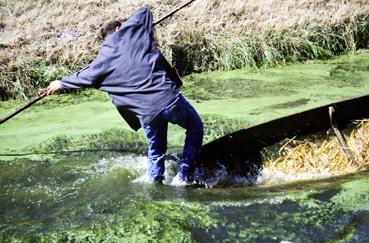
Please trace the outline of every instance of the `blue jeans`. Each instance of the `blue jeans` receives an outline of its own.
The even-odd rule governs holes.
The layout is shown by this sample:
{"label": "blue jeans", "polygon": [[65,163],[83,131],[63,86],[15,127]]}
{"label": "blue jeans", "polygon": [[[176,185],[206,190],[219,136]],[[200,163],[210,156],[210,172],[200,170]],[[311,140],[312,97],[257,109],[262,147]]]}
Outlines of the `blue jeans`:
{"label": "blue jeans", "polygon": [[186,136],[183,154],[179,169],[179,179],[183,181],[191,181],[199,153],[202,145],[204,129],[202,121],[199,115],[186,99],[180,94],[167,106],[146,126],[143,129],[149,143],[148,157],[149,163],[149,168],[148,173],[152,181],[157,182],[161,182],[164,178],[165,160],[165,156],[167,148],[167,138],[168,122],[179,125],[186,130]]}

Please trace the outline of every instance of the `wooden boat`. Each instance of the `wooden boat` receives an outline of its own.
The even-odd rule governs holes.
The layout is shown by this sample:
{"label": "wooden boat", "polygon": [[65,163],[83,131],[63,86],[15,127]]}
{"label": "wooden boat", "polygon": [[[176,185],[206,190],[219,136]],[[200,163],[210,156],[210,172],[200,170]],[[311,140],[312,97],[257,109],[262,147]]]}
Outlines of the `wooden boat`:
{"label": "wooden boat", "polygon": [[253,176],[257,175],[262,165],[260,151],[266,147],[277,143],[286,138],[291,138],[295,136],[303,136],[325,131],[331,128],[332,124],[336,124],[339,129],[343,129],[355,120],[363,119],[369,117],[369,95],[365,95],[322,106],[280,118],[226,135],[203,146],[200,156],[200,168],[213,169],[220,166],[224,166],[229,174],[233,175],[248,176]]}

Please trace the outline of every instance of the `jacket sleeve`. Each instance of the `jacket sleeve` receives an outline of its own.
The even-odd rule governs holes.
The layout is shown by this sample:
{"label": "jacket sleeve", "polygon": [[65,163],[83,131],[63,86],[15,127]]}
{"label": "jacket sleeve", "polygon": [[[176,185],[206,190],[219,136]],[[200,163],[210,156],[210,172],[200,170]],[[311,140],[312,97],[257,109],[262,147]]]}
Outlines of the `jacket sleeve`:
{"label": "jacket sleeve", "polygon": [[[151,38],[154,39],[152,29],[152,24],[153,18],[152,13],[148,7],[144,6],[136,11],[130,18],[129,20],[135,21],[135,22],[139,23],[145,27],[146,32],[150,34]],[[172,67],[162,54],[161,55],[160,62],[162,66],[167,72],[169,76],[176,84],[178,88],[182,86],[182,81],[176,70]]]}
{"label": "jacket sleeve", "polygon": [[96,59],[83,69],[69,76],[63,77],[61,81],[63,90],[77,89],[82,88],[99,88],[101,84],[108,75],[114,71],[114,68],[112,64],[112,60],[111,55],[114,49],[105,44],[102,46]]}
{"label": "jacket sleeve", "polygon": [[136,12],[132,14],[130,18],[123,24],[121,28],[122,28],[125,26],[138,24],[139,25],[143,25],[148,33],[151,33],[152,29],[152,24],[153,18],[151,10],[146,6],[142,6],[144,7],[139,8]]}

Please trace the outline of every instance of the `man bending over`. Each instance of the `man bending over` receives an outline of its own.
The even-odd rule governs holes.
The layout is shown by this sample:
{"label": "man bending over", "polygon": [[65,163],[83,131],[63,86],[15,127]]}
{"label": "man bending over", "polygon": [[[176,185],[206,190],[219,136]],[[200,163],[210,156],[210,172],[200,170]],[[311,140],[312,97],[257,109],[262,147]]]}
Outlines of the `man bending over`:
{"label": "man bending over", "polygon": [[179,169],[179,178],[181,182],[188,183],[193,182],[193,174],[202,143],[203,137],[203,124],[197,112],[180,93],[182,82],[175,70],[169,64],[155,44],[153,33],[152,14],[148,7],[143,7],[138,10],[123,24],[117,21],[108,21],[103,24],[101,32],[105,40],[95,60],[83,69],[69,76],[63,77],[61,81],[57,80],[51,82],[48,88],[48,95],[60,90],[67,90],[91,87],[108,93],[113,103],[121,115],[133,130],[137,130],[142,127],[149,143],[148,156],[149,165],[148,172],[151,181],[155,183],[162,183],[164,176],[164,163],[167,146],[167,136],[168,122],[179,125],[186,130],[186,136],[183,154]]}

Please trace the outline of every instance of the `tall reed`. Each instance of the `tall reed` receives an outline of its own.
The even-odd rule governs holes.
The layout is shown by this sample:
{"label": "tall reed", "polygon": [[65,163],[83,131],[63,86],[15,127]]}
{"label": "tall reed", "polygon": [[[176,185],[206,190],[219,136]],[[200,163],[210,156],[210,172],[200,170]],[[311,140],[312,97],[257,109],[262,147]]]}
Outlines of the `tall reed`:
{"label": "tall reed", "polygon": [[[222,1],[198,0],[189,7],[179,12],[175,16],[156,27],[156,36],[158,44],[168,58],[175,66],[181,74],[218,69],[231,69],[243,67],[255,67],[320,58],[327,58],[340,53],[368,47],[369,34],[369,6],[366,1],[316,0],[257,1],[227,0]],[[112,18],[122,19],[130,16],[133,11],[145,4],[149,5],[156,19],[182,1],[127,0],[93,0],[83,1],[61,0],[13,0],[15,1],[0,1],[0,100],[12,98],[24,98],[33,95],[41,88],[46,86],[49,80],[80,69],[94,58],[101,42],[98,34],[100,25],[104,20]]]}

